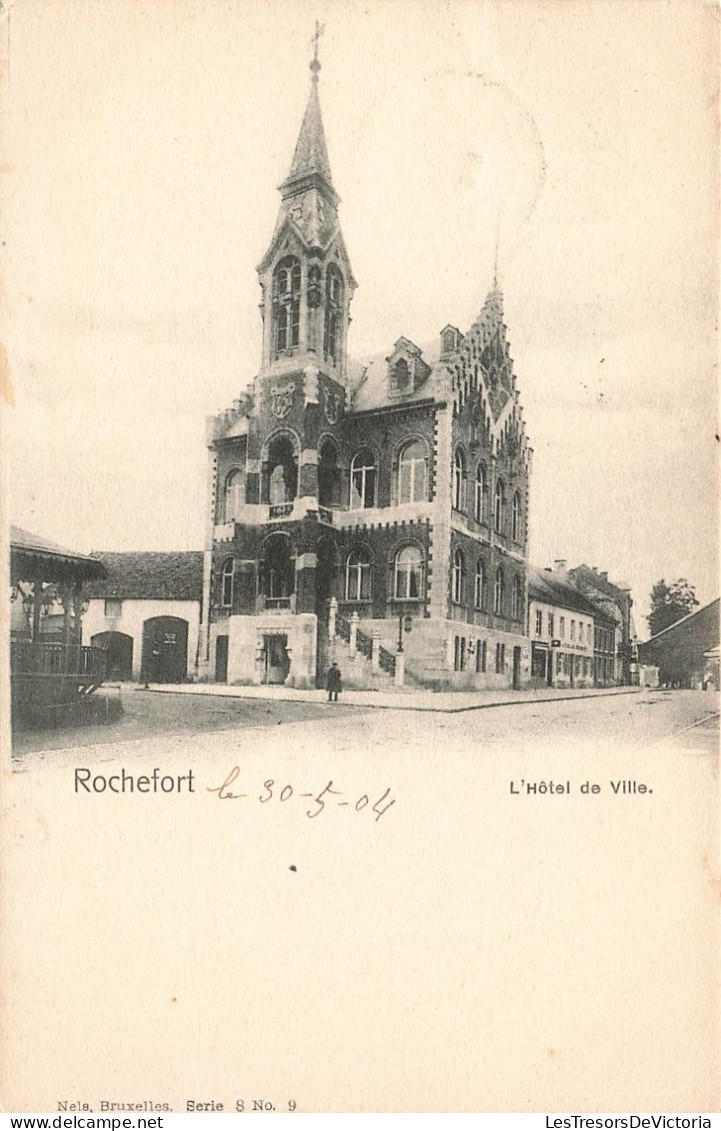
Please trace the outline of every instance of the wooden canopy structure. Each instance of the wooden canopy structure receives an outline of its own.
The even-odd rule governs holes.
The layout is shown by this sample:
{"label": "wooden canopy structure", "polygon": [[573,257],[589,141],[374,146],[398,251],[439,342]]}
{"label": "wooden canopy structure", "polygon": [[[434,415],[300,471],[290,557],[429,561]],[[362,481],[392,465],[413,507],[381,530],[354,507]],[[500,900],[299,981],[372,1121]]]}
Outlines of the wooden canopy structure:
{"label": "wooden canopy structure", "polygon": [[[105,566],[95,558],[73,552],[17,527],[10,527],[10,560],[11,600],[13,606],[20,601],[26,616],[11,617],[11,675],[13,724],[24,721],[61,721],[82,698],[90,694],[102,683],[105,673],[105,652],[101,649],[81,645],[81,621],[83,609],[83,583],[106,577]],[[61,638],[47,639],[42,630],[43,609],[59,603],[63,611]]]}

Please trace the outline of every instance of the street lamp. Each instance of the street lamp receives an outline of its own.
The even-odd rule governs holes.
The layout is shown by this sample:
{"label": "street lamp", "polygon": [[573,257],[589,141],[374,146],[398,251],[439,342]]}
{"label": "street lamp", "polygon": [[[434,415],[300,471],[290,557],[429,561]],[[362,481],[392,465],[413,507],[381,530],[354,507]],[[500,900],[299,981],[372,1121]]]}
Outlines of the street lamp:
{"label": "street lamp", "polygon": [[402,654],[403,650],[403,644],[402,639],[404,629],[406,633],[411,632],[412,624],[412,616],[409,614],[401,614],[399,616],[399,627],[397,651]]}

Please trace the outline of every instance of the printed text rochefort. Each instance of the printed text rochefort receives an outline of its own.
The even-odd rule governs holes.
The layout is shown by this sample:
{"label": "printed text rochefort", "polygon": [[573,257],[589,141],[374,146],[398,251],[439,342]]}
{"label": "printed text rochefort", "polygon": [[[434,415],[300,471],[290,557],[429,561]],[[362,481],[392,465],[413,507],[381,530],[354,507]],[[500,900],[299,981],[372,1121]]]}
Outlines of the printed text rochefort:
{"label": "printed text rochefort", "polygon": [[161,793],[166,794],[195,792],[193,770],[189,769],[187,773],[181,775],[163,774],[159,767],[154,768],[151,774],[132,774],[123,769],[118,773],[107,776],[95,773],[87,767],[79,767],[74,770],[74,788],[76,793],[102,794],[107,792],[116,794],[143,793]]}

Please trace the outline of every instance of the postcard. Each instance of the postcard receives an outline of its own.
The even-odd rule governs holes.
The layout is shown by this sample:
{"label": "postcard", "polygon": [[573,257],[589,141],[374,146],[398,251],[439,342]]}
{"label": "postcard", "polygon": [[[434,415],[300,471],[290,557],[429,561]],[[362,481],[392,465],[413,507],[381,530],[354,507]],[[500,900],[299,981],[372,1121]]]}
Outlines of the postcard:
{"label": "postcard", "polygon": [[681,1113],[701,1128],[719,1105],[718,602],[718,15],[709,3],[370,0],[312,4],[179,0],[1,0],[3,567],[6,571],[2,689],[2,1110],[128,1117],[145,1127],[169,1113],[392,1112]]}

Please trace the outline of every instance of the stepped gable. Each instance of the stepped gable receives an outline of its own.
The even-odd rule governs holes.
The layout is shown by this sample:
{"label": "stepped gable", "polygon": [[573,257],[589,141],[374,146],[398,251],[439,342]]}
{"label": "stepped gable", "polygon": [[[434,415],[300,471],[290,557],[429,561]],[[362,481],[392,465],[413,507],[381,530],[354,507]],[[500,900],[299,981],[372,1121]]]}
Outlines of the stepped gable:
{"label": "stepped gable", "polygon": [[[465,336],[460,335],[457,349],[451,353],[442,353],[440,339],[418,351],[429,372],[410,391],[400,396],[392,391],[390,370],[394,354],[381,353],[355,365],[350,372],[351,411],[362,411],[413,403],[429,399],[439,403],[452,398],[455,415],[459,414],[469,400],[476,400],[475,411],[485,430],[496,439],[498,453],[513,456],[522,451],[527,457],[530,452],[503,314],[503,295],[495,288],[488,293],[479,315]],[[405,343],[419,350],[402,337],[396,344]]]}
{"label": "stepped gable", "polygon": [[498,452],[514,455],[522,451],[527,458],[530,454],[515,373],[503,313],[503,297],[501,291],[495,288],[488,293],[480,313],[456,351],[445,363],[450,378],[455,414],[459,414],[469,399],[477,398],[481,418],[488,432],[495,438]]}

